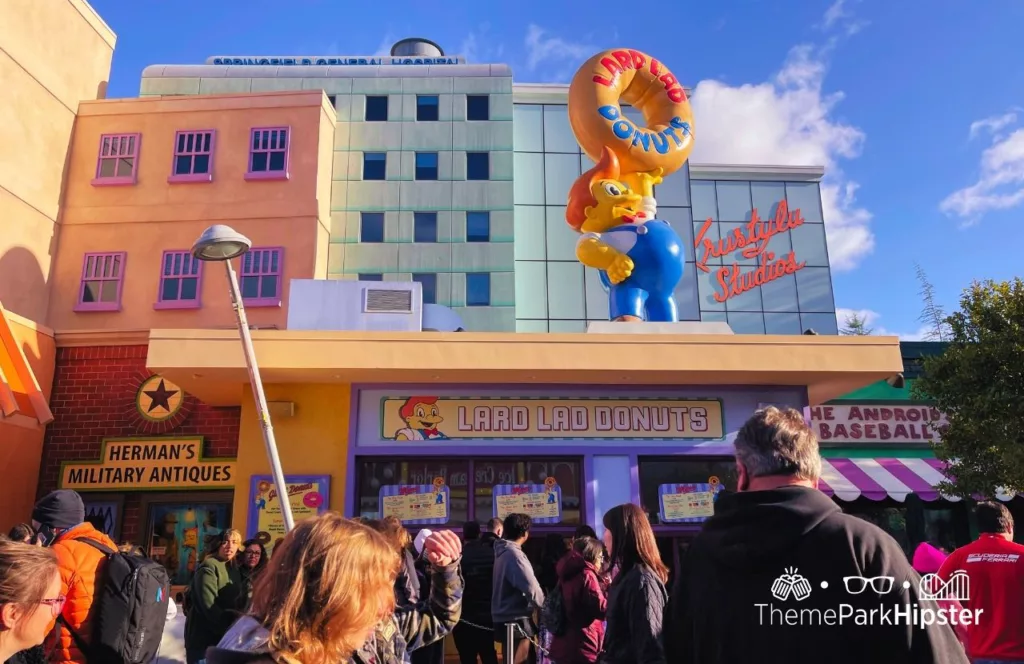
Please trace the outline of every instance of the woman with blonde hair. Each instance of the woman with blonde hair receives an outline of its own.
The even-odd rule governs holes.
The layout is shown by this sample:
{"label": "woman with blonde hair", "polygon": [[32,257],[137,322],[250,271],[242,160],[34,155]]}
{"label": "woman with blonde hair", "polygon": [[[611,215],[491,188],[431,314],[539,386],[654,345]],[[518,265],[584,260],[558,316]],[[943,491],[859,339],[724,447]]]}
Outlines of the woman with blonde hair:
{"label": "woman with blonde hair", "polygon": [[216,645],[240,615],[244,605],[244,588],[240,571],[237,562],[237,555],[242,543],[242,534],[236,529],[226,529],[221,533],[217,550],[205,559],[196,571],[189,587],[189,598],[184,635],[187,664],[195,664],[201,660],[207,648]]}
{"label": "woman with blonde hair", "polygon": [[64,606],[65,598],[60,595],[61,583],[56,554],[52,549],[3,539],[0,543],[0,662],[20,661],[37,646],[41,645],[53,627]]}
{"label": "woman with blonde hair", "polygon": [[332,512],[300,522],[275,549],[274,564],[256,581],[251,612],[232,627],[217,647],[206,652],[207,664],[371,664],[398,664],[408,659],[405,652],[442,639],[460,618],[462,586],[458,563],[462,547],[453,532],[435,532],[424,545],[439,582],[427,607],[410,607],[396,611],[393,585],[401,562],[393,545],[377,530]]}

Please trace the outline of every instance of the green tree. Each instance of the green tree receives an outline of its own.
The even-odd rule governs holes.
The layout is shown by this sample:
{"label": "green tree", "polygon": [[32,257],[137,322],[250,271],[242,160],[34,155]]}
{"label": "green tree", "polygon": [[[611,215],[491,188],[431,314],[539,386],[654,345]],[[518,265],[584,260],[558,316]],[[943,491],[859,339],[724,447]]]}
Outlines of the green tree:
{"label": "green tree", "polygon": [[847,316],[844,322],[844,326],[840,331],[840,335],[855,336],[865,336],[873,334],[875,329],[868,327],[866,319],[855,312]]}
{"label": "green tree", "polygon": [[923,376],[912,387],[915,398],[929,401],[946,416],[949,423],[940,430],[941,440],[936,447],[936,456],[950,464],[950,476],[955,479],[939,487],[951,494],[967,498],[974,493],[992,497],[999,486],[1011,491],[1024,491],[1024,280],[1016,278],[1007,282],[974,282],[961,296],[960,309],[942,321],[949,326],[949,346],[942,355],[924,359]]}
{"label": "green tree", "polygon": [[918,320],[924,325],[924,340],[933,341],[947,341],[950,335],[949,327],[946,320],[947,316],[943,307],[936,302],[933,284],[929,280],[925,271],[920,265],[915,263],[915,270],[920,287],[919,294],[922,298],[923,308]]}

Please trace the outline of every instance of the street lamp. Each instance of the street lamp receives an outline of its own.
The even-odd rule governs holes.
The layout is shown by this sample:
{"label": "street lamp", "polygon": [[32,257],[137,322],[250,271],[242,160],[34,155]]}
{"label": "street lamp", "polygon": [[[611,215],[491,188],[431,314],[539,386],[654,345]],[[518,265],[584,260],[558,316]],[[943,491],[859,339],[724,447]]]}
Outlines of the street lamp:
{"label": "street lamp", "polygon": [[235,312],[252,390],[256,401],[256,406],[266,449],[278,495],[286,532],[293,528],[294,522],[284,476],[279,457],[262,382],[257,363],[237,277],[231,261],[247,252],[252,244],[249,239],[226,225],[213,225],[205,230],[192,246],[192,255],[199,260],[209,262],[221,261],[225,264],[232,303]]}

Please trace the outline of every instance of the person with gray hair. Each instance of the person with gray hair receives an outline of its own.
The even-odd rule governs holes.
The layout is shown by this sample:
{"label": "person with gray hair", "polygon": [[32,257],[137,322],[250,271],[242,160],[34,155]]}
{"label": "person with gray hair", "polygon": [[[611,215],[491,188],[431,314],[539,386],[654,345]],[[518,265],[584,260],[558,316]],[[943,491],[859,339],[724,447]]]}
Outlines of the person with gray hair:
{"label": "person with gray hair", "polygon": [[941,608],[919,597],[920,579],[893,538],[869,522],[843,513],[832,500],[816,489],[822,468],[817,438],[800,411],[770,407],[757,411],[739,430],[734,441],[738,492],[719,496],[713,513],[684,555],[665,619],[666,661],[682,664],[730,664],[738,662],[861,664],[868,662],[899,662],[909,664],[966,664],[968,660],[948,621],[964,619],[963,615],[937,617]]}

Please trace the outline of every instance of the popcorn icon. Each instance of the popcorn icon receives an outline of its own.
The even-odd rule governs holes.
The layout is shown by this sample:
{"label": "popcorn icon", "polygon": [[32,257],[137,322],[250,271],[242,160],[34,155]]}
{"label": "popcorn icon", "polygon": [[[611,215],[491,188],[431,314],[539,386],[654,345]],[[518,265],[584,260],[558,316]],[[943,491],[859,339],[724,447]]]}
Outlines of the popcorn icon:
{"label": "popcorn icon", "polygon": [[774,581],[771,587],[771,593],[774,598],[780,601],[784,601],[791,597],[800,602],[810,596],[812,589],[809,581],[803,576],[799,574],[796,568],[787,568],[781,576]]}

